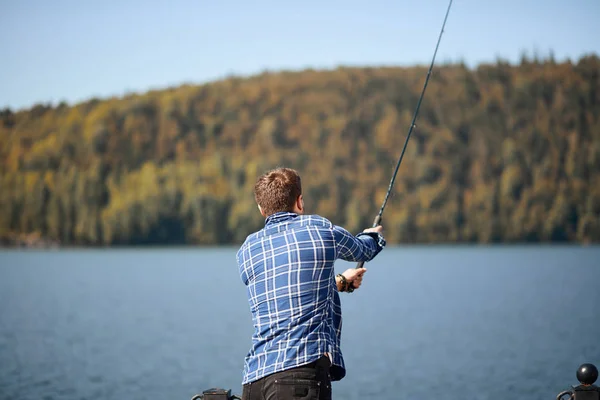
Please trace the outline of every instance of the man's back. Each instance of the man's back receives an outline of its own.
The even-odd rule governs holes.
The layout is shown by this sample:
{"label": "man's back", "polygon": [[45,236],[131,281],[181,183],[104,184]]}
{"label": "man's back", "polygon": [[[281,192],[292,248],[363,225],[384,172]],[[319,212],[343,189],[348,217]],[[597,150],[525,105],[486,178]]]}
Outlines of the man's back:
{"label": "man's back", "polygon": [[331,372],[334,379],[340,379],[345,375],[344,363],[339,347],[339,339],[341,328],[341,309],[334,277],[334,263],[337,258],[352,260],[369,260],[377,253],[377,247],[373,240],[358,240],[342,228],[336,226],[326,219],[319,216],[302,216],[292,213],[282,212],[268,216],[264,229],[249,236],[239,250],[237,256],[240,276],[246,287],[255,330],[252,340],[252,347],[245,360],[243,383],[251,382],[266,375],[314,361],[327,352],[332,356],[333,364]]}

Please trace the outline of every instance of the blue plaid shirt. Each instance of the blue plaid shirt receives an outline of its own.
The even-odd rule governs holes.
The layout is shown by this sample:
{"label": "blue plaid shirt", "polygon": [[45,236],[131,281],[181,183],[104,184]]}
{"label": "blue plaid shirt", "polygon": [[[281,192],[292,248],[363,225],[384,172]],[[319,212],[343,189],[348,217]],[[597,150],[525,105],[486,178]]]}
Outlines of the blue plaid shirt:
{"label": "blue plaid shirt", "polygon": [[242,385],[251,382],[270,374],[306,364],[316,360],[328,351],[332,358],[331,377],[333,381],[342,379],[345,375],[345,366],[340,347],[342,319],[340,300],[335,280],[334,263],[336,259],[351,261],[371,261],[386,244],[381,234],[361,233],[355,236],[324,218],[316,215],[303,216],[294,213],[280,212],[268,217],[262,230],[249,235],[237,253],[237,260],[241,279],[247,287],[247,293],[254,326],[251,348],[245,359]]}

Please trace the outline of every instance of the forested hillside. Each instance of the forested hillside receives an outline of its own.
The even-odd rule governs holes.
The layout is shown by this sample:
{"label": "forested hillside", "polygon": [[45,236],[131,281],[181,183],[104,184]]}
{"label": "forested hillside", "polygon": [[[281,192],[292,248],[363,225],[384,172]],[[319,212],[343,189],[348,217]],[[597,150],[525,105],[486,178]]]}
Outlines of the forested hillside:
{"label": "forested hillside", "polygon": [[[24,111],[0,110],[0,237],[32,234],[68,245],[207,244],[238,244],[264,223],[253,200],[253,184],[259,174],[280,164],[298,169],[302,173],[306,211],[320,214],[356,233],[369,226],[380,207],[408,129],[428,69],[424,67],[403,68],[340,68],[335,70],[267,73],[245,79],[234,77],[203,85],[187,86],[129,96],[54,107],[39,105]],[[600,58],[592,55],[573,62],[523,60],[518,66],[502,62],[470,69],[460,64],[436,66],[392,194],[382,219],[388,243],[513,242],[600,242]]]}

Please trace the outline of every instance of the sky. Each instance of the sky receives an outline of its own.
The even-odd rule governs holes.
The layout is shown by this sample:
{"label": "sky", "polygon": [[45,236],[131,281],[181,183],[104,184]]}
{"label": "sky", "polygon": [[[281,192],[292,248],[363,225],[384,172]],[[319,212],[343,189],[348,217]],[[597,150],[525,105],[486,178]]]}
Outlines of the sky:
{"label": "sky", "polygon": [[[0,108],[24,109],[40,103],[55,105],[62,101],[73,104],[95,97],[104,98],[187,84],[200,84],[231,75],[247,76],[265,71],[334,68],[338,66],[429,65],[448,4],[448,0],[361,0],[246,1],[238,0],[103,0],[0,0]],[[575,62],[583,55],[592,54],[600,55],[600,0],[504,0],[454,0],[435,63],[463,61],[472,67],[501,58],[516,63],[523,53],[545,57],[552,51],[557,62],[569,59]]]}

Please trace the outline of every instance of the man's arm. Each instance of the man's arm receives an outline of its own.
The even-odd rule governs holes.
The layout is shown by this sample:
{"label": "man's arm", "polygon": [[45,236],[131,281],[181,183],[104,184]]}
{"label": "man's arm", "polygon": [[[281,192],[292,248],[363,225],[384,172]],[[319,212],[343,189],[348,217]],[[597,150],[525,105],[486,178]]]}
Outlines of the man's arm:
{"label": "man's arm", "polygon": [[334,238],[336,243],[337,257],[346,261],[370,261],[383,249],[386,243],[381,233],[382,227],[369,228],[355,236],[350,233],[345,229],[339,226],[334,226],[333,230],[334,234]]}

